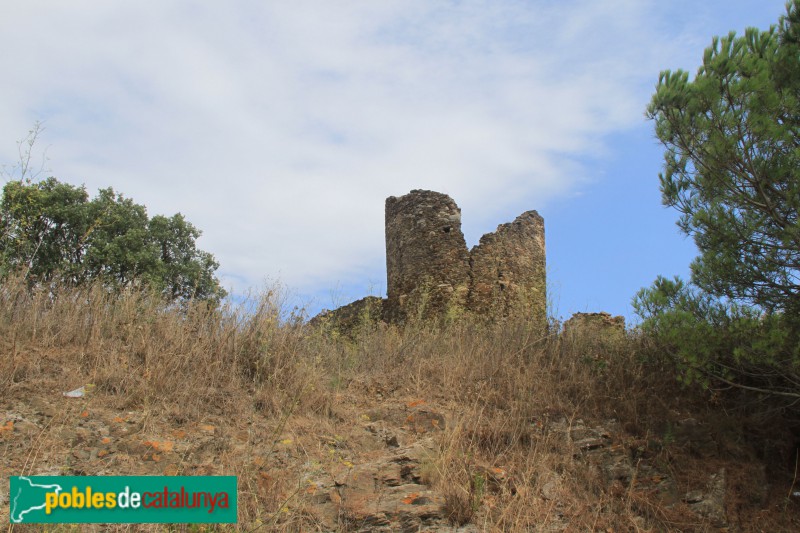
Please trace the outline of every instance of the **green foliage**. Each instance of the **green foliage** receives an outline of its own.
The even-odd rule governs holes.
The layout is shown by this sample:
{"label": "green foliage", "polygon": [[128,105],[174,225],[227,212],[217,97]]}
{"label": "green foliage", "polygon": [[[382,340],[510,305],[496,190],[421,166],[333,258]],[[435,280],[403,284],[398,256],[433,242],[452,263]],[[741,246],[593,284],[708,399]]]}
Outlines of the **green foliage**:
{"label": "green foliage", "polygon": [[795,395],[798,391],[797,377],[800,349],[791,321],[783,313],[765,314],[753,307],[719,299],[696,287],[685,283],[678,278],[671,280],[659,276],[652,287],[641,289],[632,302],[636,313],[643,318],[642,328],[646,333],[659,340],[662,349],[674,355],[683,372],[681,377],[686,382],[695,381],[708,384],[710,377],[775,393]]}
{"label": "green foliage", "polygon": [[664,173],[660,176],[664,204],[678,208],[682,215],[678,224],[686,234],[693,236],[701,254],[692,265],[692,281],[710,294],[753,304],[767,310],[800,310],[800,218],[800,26],[800,0],[795,0],[778,25],[765,32],[750,27],[740,38],[733,33],[720,39],[715,37],[703,56],[703,64],[692,81],[684,71],[662,72],[647,113],[655,122],[656,135],[666,148]]}
{"label": "green foliage", "polygon": [[634,299],[635,310],[644,320],[642,328],[656,337],[681,363],[687,380],[707,381],[710,377],[733,385],[800,399],[800,381],[796,372],[800,342],[800,96],[800,0],[793,0],[778,24],[763,32],[749,27],[743,36],[714,37],[693,80],[685,71],[663,71],[646,114],[654,121],[656,134],[666,149],[664,171],[659,177],[663,202],[680,211],[679,228],[694,239],[701,255],[691,264],[691,284],[659,277],[652,287],[641,290]]}
{"label": "green foliage", "polygon": [[73,284],[80,284],[99,279],[112,288],[123,288],[142,284],[156,287],[170,300],[202,299],[217,300],[226,294],[213,274],[219,266],[211,254],[197,249],[195,242],[201,233],[179,213],[169,218],[161,216],[148,217],[146,208],[117,193],[111,188],[100,190],[96,198],[89,199],[85,188],[62,183],[52,177],[36,182],[25,179],[10,181],[4,186],[0,210],[0,278],[14,272],[23,272],[31,285],[42,284],[58,281]]}
{"label": "green foliage", "polygon": [[477,513],[480,509],[486,490],[486,478],[480,473],[477,472],[473,474],[471,482],[471,488],[470,492],[471,500],[471,506],[473,513]]}

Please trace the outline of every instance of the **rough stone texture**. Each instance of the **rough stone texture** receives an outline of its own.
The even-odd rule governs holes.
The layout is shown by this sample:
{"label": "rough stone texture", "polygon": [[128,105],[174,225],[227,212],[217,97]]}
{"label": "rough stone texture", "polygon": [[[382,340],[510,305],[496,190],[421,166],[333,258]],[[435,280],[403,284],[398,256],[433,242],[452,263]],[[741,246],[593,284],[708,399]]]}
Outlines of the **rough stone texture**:
{"label": "rough stone texture", "polygon": [[684,500],[691,508],[695,512],[700,515],[711,519],[716,527],[724,528],[728,525],[728,521],[725,506],[725,498],[727,490],[727,477],[725,468],[721,468],[717,473],[711,476],[705,491],[696,490],[687,493]]}
{"label": "rough stone texture", "polygon": [[422,482],[421,465],[434,455],[433,443],[429,440],[396,450],[390,457],[383,457],[374,462],[355,466],[342,481],[338,490],[340,509],[350,527],[362,531],[418,531],[422,528],[444,525],[442,518],[445,501],[441,495],[433,491]]}
{"label": "rough stone texture", "polygon": [[461,214],[457,204],[448,196],[434,191],[414,190],[405,196],[388,198],[386,202],[386,244],[388,297],[385,308],[387,322],[401,322],[409,317],[430,318],[467,310],[483,316],[495,318],[528,313],[546,327],[546,282],[544,224],[542,217],[534,211],[523,213],[513,222],[500,225],[495,232],[483,236],[477,246],[468,252],[461,228]]}
{"label": "rough stone texture", "polygon": [[580,335],[595,334],[599,333],[605,336],[624,335],[625,325],[624,317],[620,316],[612,317],[608,312],[600,312],[598,313],[576,313],[568,320],[564,323],[564,333],[568,335]]}
{"label": "rough stone texture", "polygon": [[369,296],[331,311],[323,311],[308,322],[311,327],[322,327],[349,336],[355,335],[360,329],[381,320],[383,314],[384,298]]}
{"label": "rough stone texture", "polygon": [[545,328],[546,324],[546,277],[544,227],[543,218],[535,211],[528,211],[516,218],[513,222],[500,225],[495,232],[484,235],[470,253],[470,263],[471,283],[467,307],[475,313],[495,317],[501,317],[523,313],[531,313]]}
{"label": "rough stone texture", "polygon": [[469,258],[464,237],[461,230],[461,212],[455,202],[447,195],[431,191],[413,190],[408,195],[387,198],[385,210],[387,277],[387,294],[386,318],[390,322],[401,322],[410,316],[429,318],[441,315],[451,307],[456,308],[463,307],[467,296],[469,280]]}
{"label": "rough stone texture", "polygon": [[609,350],[621,344],[625,339],[625,321],[623,316],[612,317],[609,313],[601,312],[599,313],[576,313],[568,320],[564,324],[562,339],[584,350],[588,356],[604,358],[608,356]]}
{"label": "rough stone texture", "polygon": [[546,304],[546,270],[544,224],[542,217],[535,211],[525,212],[510,223],[501,224],[495,232],[484,235],[472,250],[468,251],[461,227],[461,211],[455,202],[445,194],[424,190],[413,190],[404,196],[387,198],[385,212],[387,283],[387,299],[368,297],[333,311],[326,311],[309,321],[312,326],[326,325],[345,335],[353,334],[365,320],[402,324],[410,319],[435,320],[467,312],[493,319],[511,316],[526,316],[536,321],[544,332],[547,327]]}

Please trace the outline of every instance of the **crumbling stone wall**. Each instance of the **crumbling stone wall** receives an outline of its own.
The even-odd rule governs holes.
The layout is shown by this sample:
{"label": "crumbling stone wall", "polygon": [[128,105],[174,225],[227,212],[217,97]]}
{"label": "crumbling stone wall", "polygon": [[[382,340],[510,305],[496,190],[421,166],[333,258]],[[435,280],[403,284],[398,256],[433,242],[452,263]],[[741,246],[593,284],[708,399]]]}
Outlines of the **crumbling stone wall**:
{"label": "crumbling stone wall", "polygon": [[535,211],[528,211],[516,218],[513,222],[500,225],[495,232],[484,235],[470,253],[470,265],[471,281],[467,308],[478,314],[497,317],[529,313],[544,324],[546,323],[546,276],[544,230],[544,219]]}
{"label": "crumbling stone wall", "polygon": [[418,318],[429,318],[445,313],[448,309],[463,308],[467,298],[469,279],[469,258],[465,241],[461,228],[461,211],[449,196],[434,191],[414,190],[407,195],[387,198],[385,210],[387,281],[388,300],[385,307],[386,319],[390,322],[403,322],[410,314]]}
{"label": "crumbling stone wall", "polygon": [[562,335],[562,339],[585,350],[587,356],[599,356],[608,354],[610,349],[620,345],[625,339],[625,320],[623,316],[613,316],[606,312],[592,313],[579,313],[572,314],[572,317],[564,323]]}
{"label": "crumbling stone wall", "polygon": [[387,198],[385,215],[387,281],[387,298],[382,300],[372,297],[363,299],[333,311],[327,311],[312,319],[311,324],[325,324],[346,332],[355,330],[366,317],[371,321],[377,320],[379,308],[383,320],[390,323],[403,323],[410,319],[438,319],[449,315],[470,312],[492,319],[510,316],[526,316],[539,323],[542,333],[547,329],[544,220],[536,211],[525,212],[512,222],[500,225],[495,232],[484,235],[472,250],[468,251],[461,227],[461,210],[449,196],[434,191],[413,190],[404,196]]}
{"label": "crumbling stone wall", "polygon": [[335,331],[339,334],[354,338],[364,327],[381,321],[383,316],[383,306],[386,300],[375,296],[368,296],[331,311],[324,310],[309,321],[308,325],[315,328],[321,328],[331,331]]}
{"label": "crumbling stone wall", "polygon": [[500,225],[495,232],[483,236],[478,244],[469,252],[462,232],[460,209],[449,196],[434,191],[414,190],[405,196],[388,198],[386,202],[386,248],[388,297],[385,307],[387,320],[391,322],[403,321],[414,312],[424,317],[438,316],[453,311],[465,310],[489,317],[502,317],[527,313],[546,328],[546,286],[544,220],[534,210],[523,213],[514,222]]}
{"label": "crumbling stone wall", "polygon": [[625,320],[623,316],[613,316],[606,312],[588,313],[579,312],[573,314],[571,318],[564,323],[564,334],[569,335],[592,335],[611,336],[624,335],[625,329]]}

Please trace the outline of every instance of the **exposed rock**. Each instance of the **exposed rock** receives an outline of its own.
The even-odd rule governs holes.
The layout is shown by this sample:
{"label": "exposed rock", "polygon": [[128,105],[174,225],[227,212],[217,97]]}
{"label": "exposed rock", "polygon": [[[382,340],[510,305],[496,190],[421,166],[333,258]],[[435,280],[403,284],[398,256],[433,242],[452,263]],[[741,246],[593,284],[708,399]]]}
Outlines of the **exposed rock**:
{"label": "exposed rock", "polygon": [[[601,426],[593,427],[589,427],[580,419],[572,421],[562,419],[552,423],[548,429],[550,431],[557,434],[563,434],[563,437],[572,448],[574,456],[582,453],[601,449],[611,444],[612,440],[611,436],[612,432]],[[608,427],[615,428],[615,431],[619,431],[617,422],[610,419],[607,423]]]}
{"label": "exposed rock", "polygon": [[[572,448],[574,457],[582,459],[598,468],[606,485],[612,494],[619,489],[627,491],[632,485],[647,491],[655,496],[665,505],[669,506],[679,501],[675,481],[666,474],[655,468],[647,458],[640,457],[635,458],[628,447],[616,442],[615,436],[623,432],[616,420],[608,420],[601,426],[587,426],[582,419],[571,422],[563,420],[552,423],[549,429],[557,434],[562,434]],[[545,480],[540,490],[544,499],[554,499],[562,480],[557,474],[551,473]]]}
{"label": "exposed rock", "polygon": [[6,413],[5,418],[6,422],[0,429],[0,440],[7,433],[16,433],[30,436],[34,436],[40,432],[41,428],[35,422],[16,413]]}
{"label": "exposed rock", "polygon": [[391,447],[396,448],[400,446],[400,442],[396,433],[384,427],[381,427],[372,423],[366,424],[366,429],[371,433],[381,438],[387,447]]}
{"label": "exposed rock", "polygon": [[[432,409],[424,402],[419,402],[413,401],[403,406],[369,410],[366,414],[369,420],[374,421],[381,421],[396,427],[400,427],[413,433],[420,434],[444,430],[446,426],[446,421],[444,415],[437,411]],[[375,425],[368,423],[368,427]],[[379,429],[372,432],[377,433]]]}
{"label": "exposed rock", "polygon": [[[442,443],[448,440],[444,407],[426,399],[408,398],[375,406],[346,404],[332,426],[310,418],[286,433],[275,434],[274,421],[257,416],[256,421],[232,424],[215,417],[178,427],[147,422],[146,410],[123,412],[99,402],[82,407],[56,394],[49,400],[60,419],[41,418],[41,406],[28,405],[26,400],[15,400],[0,419],[0,440],[6,448],[10,472],[25,472],[40,475],[220,475],[230,472],[228,461],[243,459],[239,466],[253,488],[269,499],[273,508],[287,500],[287,518],[308,520],[297,529],[313,531],[384,531],[481,532],[497,499],[531,491],[550,509],[546,521],[536,526],[535,531],[577,531],[571,516],[576,480],[571,473],[586,471],[589,483],[599,482],[608,497],[641,501],[667,512],[697,514],[688,520],[702,521],[705,527],[733,527],[737,520],[739,504],[762,506],[768,497],[765,465],[753,462],[743,474],[736,462],[722,462],[692,491],[674,479],[675,474],[657,439],[631,436],[613,419],[591,424],[579,418],[543,418],[525,445],[567,460],[541,462],[533,473],[484,458],[465,457],[465,464],[473,478],[483,479],[484,497],[471,523],[457,528],[448,521],[448,487],[441,484]],[[710,440],[708,425],[686,417],[669,430],[669,441],[685,450]],[[28,466],[30,448],[43,436],[62,445],[44,447],[33,466]],[[8,503],[7,487],[0,486],[0,519]],[[654,530],[641,516],[632,518],[641,530]],[[287,475],[297,480],[282,489],[276,480]],[[272,517],[281,521],[282,511]]]}
{"label": "exposed rock", "polygon": [[544,477],[539,489],[541,497],[546,500],[553,501],[557,500],[561,496],[562,492],[563,481],[562,476],[554,472],[548,472]]}
{"label": "exposed rock", "polygon": [[332,526],[333,516],[344,529],[354,531],[468,531],[468,529],[455,529],[448,525],[444,512],[445,501],[442,495],[425,485],[423,469],[434,453],[433,440],[425,439],[407,447],[398,448],[389,456],[384,455],[374,461],[354,466],[344,478],[332,482],[324,478],[311,480],[311,485],[327,496],[315,494],[309,496],[317,505],[315,511],[322,522]]}
{"label": "exposed rock", "polygon": [[692,491],[686,494],[684,501],[688,504],[693,511],[712,520],[717,527],[725,527],[727,524],[727,517],[725,509],[725,497],[727,486],[727,480],[726,471],[723,467],[717,473],[712,475],[709,481],[705,491]]}
{"label": "exposed rock", "polygon": [[436,431],[441,431],[445,429],[445,421],[444,416],[439,413],[426,409],[416,409],[409,414],[406,418],[406,424],[413,432],[418,434]]}

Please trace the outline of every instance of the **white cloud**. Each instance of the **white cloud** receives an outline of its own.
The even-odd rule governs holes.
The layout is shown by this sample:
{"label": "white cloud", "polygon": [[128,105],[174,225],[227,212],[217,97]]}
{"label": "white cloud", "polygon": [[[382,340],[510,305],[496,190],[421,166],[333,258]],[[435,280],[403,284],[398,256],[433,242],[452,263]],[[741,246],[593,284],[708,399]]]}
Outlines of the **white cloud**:
{"label": "white cloud", "polygon": [[476,240],[479,224],[498,218],[507,206],[527,199],[535,209],[556,195],[571,191],[582,177],[574,158],[600,152],[604,135],[638,123],[659,69],[680,50],[670,39],[682,39],[680,31],[659,27],[659,3],[631,0],[595,1],[322,1],[205,3],[151,1],[127,2],[31,0],[6,5],[0,24],[0,67],[7,78],[0,88],[0,160],[13,160],[14,141],[37,119],[45,120],[52,168],[60,179],[86,183],[90,190],[111,185],[158,213],[182,212],[205,233],[200,245],[214,253],[237,286],[257,284],[266,276],[279,276],[287,285],[306,290],[331,286],[383,267],[383,199],[418,187],[449,192],[472,218],[466,229],[469,238]]}

